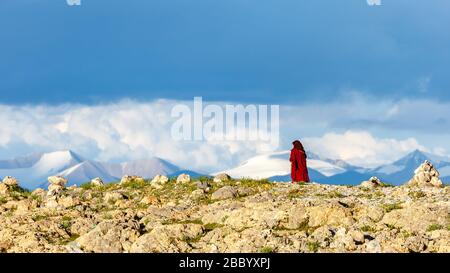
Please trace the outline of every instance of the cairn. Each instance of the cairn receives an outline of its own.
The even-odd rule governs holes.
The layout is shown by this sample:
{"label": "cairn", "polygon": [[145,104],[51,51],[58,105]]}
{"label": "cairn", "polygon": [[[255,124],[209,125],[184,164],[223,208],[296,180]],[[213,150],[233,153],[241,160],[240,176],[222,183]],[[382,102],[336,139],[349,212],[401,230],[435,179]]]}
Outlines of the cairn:
{"label": "cairn", "polygon": [[2,181],[0,184],[0,195],[6,195],[13,187],[17,187],[18,186],[18,182],[16,178],[10,176],[6,176]]}
{"label": "cairn", "polygon": [[426,186],[441,187],[443,184],[441,180],[439,179],[439,175],[440,175],[438,171],[432,164],[432,163],[427,160],[426,160],[415,170],[413,178],[406,184],[410,186],[415,186],[422,187]]}
{"label": "cairn", "polygon": [[48,181],[50,184],[48,188],[47,196],[55,196],[62,192],[64,189],[68,181],[64,177],[58,176],[50,176],[52,177],[48,177]]}

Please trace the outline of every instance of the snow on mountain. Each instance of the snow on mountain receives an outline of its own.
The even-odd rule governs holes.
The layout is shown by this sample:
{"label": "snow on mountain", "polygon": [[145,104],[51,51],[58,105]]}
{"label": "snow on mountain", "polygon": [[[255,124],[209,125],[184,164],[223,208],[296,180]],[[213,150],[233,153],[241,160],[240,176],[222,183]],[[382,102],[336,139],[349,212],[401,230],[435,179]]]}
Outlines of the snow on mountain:
{"label": "snow on mountain", "polygon": [[441,172],[441,177],[448,176],[450,173],[445,173],[448,169],[450,172],[450,158],[445,157],[431,154],[418,150],[412,152],[397,160],[392,163],[381,166],[367,171],[367,173],[372,173],[377,176],[384,181],[390,183],[397,185],[402,184],[408,181],[413,175],[416,168],[426,160],[428,160]]}
{"label": "snow on mountain", "polygon": [[[238,167],[223,171],[233,177],[238,178],[247,177],[255,179],[259,179],[277,177],[284,177],[290,174],[291,165],[289,159],[290,151],[284,151],[280,152],[277,152],[260,155],[253,157],[239,165]],[[308,169],[313,170],[324,176],[332,176],[346,171],[346,169],[322,159],[315,155],[307,160]]]}
{"label": "snow on mountain", "polygon": [[111,182],[120,180],[120,178],[112,176],[108,172],[101,163],[90,161],[85,161],[56,174],[64,177],[69,180],[69,185],[76,184],[80,184],[86,182],[88,182],[94,178],[99,177],[105,182]]}
{"label": "snow on mountain", "polygon": [[0,176],[6,176],[8,175],[16,177],[21,183],[23,187],[32,189],[40,186],[46,183],[48,176],[52,176],[80,163],[83,162],[84,159],[71,151],[60,151],[54,152],[41,154],[40,158],[30,167],[18,168],[10,169],[12,168],[4,168],[0,169]]}
{"label": "snow on mountain", "polygon": [[85,183],[96,177],[100,177],[105,182],[112,182],[117,181],[124,175],[137,175],[146,178],[151,178],[158,174],[168,175],[177,172],[180,168],[162,159],[156,157],[117,164],[104,163],[86,160],[72,151],[56,151],[58,152],[45,153],[22,157],[10,160],[4,160],[0,161],[0,177],[13,176],[17,178],[22,186],[29,189],[34,189],[38,187],[47,187],[47,180],[48,176],[59,175],[69,179],[69,185]]}
{"label": "snow on mountain", "polygon": [[141,176],[145,178],[152,178],[156,175],[168,175],[172,173],[176,172],[180,170],[180,168],[169,162],[165,160],[155,157],[150,157],[152,158],[138,160],[117,164],[113,164],[103,163],[104,167],[111,176],[117,177],[121,177],[125,175],[136,175]]}

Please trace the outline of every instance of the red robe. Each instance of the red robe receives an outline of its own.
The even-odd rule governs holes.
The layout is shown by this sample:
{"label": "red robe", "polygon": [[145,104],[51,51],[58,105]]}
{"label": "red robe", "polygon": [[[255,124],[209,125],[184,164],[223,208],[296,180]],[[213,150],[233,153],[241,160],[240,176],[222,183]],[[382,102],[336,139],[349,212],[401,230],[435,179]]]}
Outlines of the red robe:
{"label": "red robe", "polygon": [[292,149],[291,152],[290,156],[291,166],[291,178],[293,182],[310,182],[309,178],[306,161],[306,156],[305,152],[299,149]]}

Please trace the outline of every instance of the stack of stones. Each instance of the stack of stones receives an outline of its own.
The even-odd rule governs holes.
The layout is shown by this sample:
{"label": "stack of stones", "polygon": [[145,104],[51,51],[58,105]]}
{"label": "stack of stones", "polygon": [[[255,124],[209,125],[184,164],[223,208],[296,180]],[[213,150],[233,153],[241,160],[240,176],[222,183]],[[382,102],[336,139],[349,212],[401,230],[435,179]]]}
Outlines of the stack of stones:
{"label": "stack of stones", "polygon": [[48,178],[48,181],[50,184],[48,188],[47,196],[55,196],[62,192],[64,189],[68,181],[64,178],[60,176],[52,176]]}
{"label": "stack of stones", "polygon": [[4,195],[14,187],[18,186],[18,182],[16,178],[10,176],[6,176],[0,184],[0,194]]}
{"label": "stack of stones", "polygon": [[443,184],[441,180],[439,178],[439,173],[431,163],[427,160],[425,160],[425,162],[418,167],[415,171],[415,175],[413,177],[407,184],[407,185],[412,186],[420,186],[418,187],[428,186],[441,187]]}

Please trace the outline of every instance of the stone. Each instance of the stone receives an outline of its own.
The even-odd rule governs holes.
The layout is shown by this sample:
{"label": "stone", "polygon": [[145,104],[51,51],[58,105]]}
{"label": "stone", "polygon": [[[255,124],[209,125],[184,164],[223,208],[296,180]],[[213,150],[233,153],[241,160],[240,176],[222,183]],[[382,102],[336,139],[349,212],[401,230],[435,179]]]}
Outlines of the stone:
{"label": "stone", "polygon": [[4,184],[10,187],[14,186],[18,186],[18,182],[17,179],[11,176],[6,176],[3,180],[3,184]]}
{"label": "stone", "polygon": [[145,182],[144,178],[139,176],[136,176],[126,175],[122,177],[120,182],[119,184],[121,185],[132,182]]}
{"label": "stone", "polygon": [[69,182],[64,177],[60,176],[51,176],[49,177],[48,178],[48,182],[52,185],[56,185],[60,186],[65,187],[65,185]]}
{"label": "stone", "polygon": [[196,184],[197,188],[203,191],[204,193],[208,193],[210,190],[210,185],[205,181],[197,181]]}
{"label": "stone", "polygon": [[161,175],[157,175],[152,179],[151,184],[151,186],[154,188],[159,189],[163,188],[165,184],[169,181],[169,178],[167,176]]}
{"label": "stone", "polygon": [[365,181],[360,184],[361,187],[370,188],[374,188],[379,187],[384,185],[378,177],[372,176],[369,180]]}
{"label": "stone", "polygon": [[9,191],[9,187],[5,184],[4,183],[0,183],[0,195],[7,195]]}
{"label": "stone", "polygon": [[176,183],[189,183],[191,180],[190,175],[186,174],[182,173],[184,174],[181,174],[178,176],[176,181],[178,182]]}
{"label": "stone", "polygon": [[48,188],[47,196],[52,196],[59,195],[64,190],[64,186],[62,186],[58,184],[50,184]]}
{"label": "stone", "polygon": [[104,184],[103,180],[99,177],[98,177],[96,178],[95,178],[91,180],[91,184],[94,186],[103,186]]}
{"label": "stone", "polygon": [[236,189],[233,187],[229,186],[225,186],[221,188],[220,188],[214,192],[211,196],[211,199],[214,200],[224,200],[226,199],[238,197],[238,193]]}
{"label": "stone", "polygon": [[219,173],[221,174],[217,174],[213,179],[213,182],[218,183],[226,182],[230,180],[231,180],[231,178],[228,174],[224,173]]}
{"label": "stone", "polygon": [[158,198],[154,196],[150,195],[148,195],[144,196],[141,200],[140,203],[147,205],[157,205],[159,202]]}
{"label": "stone", "polygon": [[432,163],[427,160],[426,160],[415,170],[413,178],[407,183],[408,186],[429,187],[429,186],[434,187],[442,187],[443,185],[442,181],[439,178],[439,173],[435,168]]}
{"label": "stone", "polygon": [[165,184],[166,183],[170,180],[169,179],[167,176],[161,175],[157,175],[152,179],[151,183]]}
{"label": "stone", "polygon": [[124,198],[122,194],[118,192],[107,192],[104,197],[104,201],[107,203],[113,203]]}

